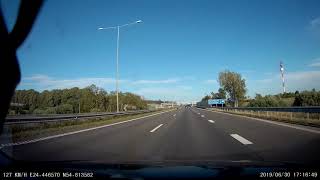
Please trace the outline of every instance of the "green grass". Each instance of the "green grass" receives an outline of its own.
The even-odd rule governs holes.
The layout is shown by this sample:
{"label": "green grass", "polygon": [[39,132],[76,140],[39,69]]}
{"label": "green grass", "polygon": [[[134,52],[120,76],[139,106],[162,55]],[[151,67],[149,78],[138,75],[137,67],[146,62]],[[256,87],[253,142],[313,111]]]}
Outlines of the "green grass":
{"label": "green grass", "polygon": [[101,118],[85,120],[74,120],[66,121],[51,123],[40,123],[33,126],[28,127],[24,125],[11,125],[11,129],[13,140],[13,142],[17,142],[43,137],[74,131],[90,128],[100,126],[114,123],[124,121],[149,115],[165,111],[167,110],[162,110],[160,111],[156,111],[152,112],[133,115],[129,115],[117,116],[105,118]]}
{"label": "green grass", "polygon": [[253,111],[236,111],[238,112],[231,111],[227,111],[219,110],[217,111],[222,111],[227,113],[240,115],[245,116],[258,118],[270,120],[274,121],[285,122],[289,123],[296,124],[311,126],[320,127],[320,114],[318,113],[309,113],[293,112],[274,112],[268,111],[270,112],[264,111],[259,111],[261,112]]}

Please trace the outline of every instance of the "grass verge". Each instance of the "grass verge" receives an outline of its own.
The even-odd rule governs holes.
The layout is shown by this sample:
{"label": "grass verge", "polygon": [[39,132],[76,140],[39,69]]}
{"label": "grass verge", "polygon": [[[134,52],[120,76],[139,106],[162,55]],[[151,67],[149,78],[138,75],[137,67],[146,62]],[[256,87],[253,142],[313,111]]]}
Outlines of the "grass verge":
{"label": "grass verge", "polygon": [[274,112],[268,111],[270,112],[264,111],[255,112],[249,111],[236,111],[238,112],[232,111],[215,110],[217,109],[211,111],[225,112],[223,113],[226,113],[233,114],[250,117],[258,118],[262,119],[288,123],[316,127],[320,127],[320,114],[318,113],[309,114],[305,113],[301,113],[281,112]]}
{"label": "grass verge", "polygon": [[133,115],[127,115],[117,116],[102,118],[91,119],[81,120],[75,120],[65,121],[54,123],[39,123],[35,125],[31,126],[19,125],[12,125],[10,126],[12,138],[13,142],[18,142],[50,136],[74,131],[86,129],[114,123],[128,120],[154,114],[161,112],[167,111],[169,110],[160,110],[162,111],[157,111],[139,114]]}

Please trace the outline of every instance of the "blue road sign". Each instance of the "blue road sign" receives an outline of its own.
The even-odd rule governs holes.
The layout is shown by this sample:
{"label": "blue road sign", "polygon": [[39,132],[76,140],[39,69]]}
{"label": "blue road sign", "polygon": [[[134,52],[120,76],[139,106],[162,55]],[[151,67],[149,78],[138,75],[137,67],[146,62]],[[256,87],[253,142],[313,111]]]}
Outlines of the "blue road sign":
{"label": "blue road sign", "polygon": [[225,100],[223,99],[209,99],[208,102],[209,105],[221,104],[225,104]]}

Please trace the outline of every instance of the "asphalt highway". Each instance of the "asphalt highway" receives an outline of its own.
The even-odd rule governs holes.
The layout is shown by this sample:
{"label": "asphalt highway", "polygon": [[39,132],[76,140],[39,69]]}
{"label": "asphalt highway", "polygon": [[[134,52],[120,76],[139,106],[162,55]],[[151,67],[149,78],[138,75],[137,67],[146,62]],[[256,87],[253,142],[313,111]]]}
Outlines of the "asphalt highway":
{"label": "asphalt highway", "polygon": [[255,161],[309,163],[320,163],[320,157],[318,153],[320,149],[320,133],[317,129],[281,123],[279,124],[267,121],[263,121],[200,109],[194,107],[190,108],[183,107],[178,109],[152,116],[132,121],[69,135],[63,135],[59,137],[43,140],[37,142],[11,146],[6,148],[12,148],[12,155],[15,159],[33,161],[88,161],[111,162],[167,162],[171,161],[186,162],[227,161]]}

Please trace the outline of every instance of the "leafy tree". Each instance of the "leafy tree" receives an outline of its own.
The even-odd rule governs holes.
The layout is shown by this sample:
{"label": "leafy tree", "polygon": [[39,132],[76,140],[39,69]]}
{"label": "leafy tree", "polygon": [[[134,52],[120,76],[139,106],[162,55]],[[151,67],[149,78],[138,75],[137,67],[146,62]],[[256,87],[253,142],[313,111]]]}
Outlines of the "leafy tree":
{"label": "leafy tree", "polygon": [[56,109],[58,108],[53,107],[50,107],[46,108],[46,109],[44,113],[47,114],[57,114],[57,110]]}
{"label": "leafy tree", "polygon": [[[290,98],[290,97],[295,97],[295,95],[296,93],[293,93],[293,92],[285,92],[285,93],[281,94],[281,96],[282,98]],[[298,92],[297,92],[298,93]]]}
{"label": "leafy tree", "polygon": [[224,89],[220,88],[218,89],[218,93],[211,92],[211,98],[214,99],[226,99],[226,93]]}
{"label": "leafy tree", "polygon": [[315,89],[312,89],[312,91],[305,91],[298,93],[296,93],[295,99],[293,105],[294,106],[320,106],[320,91],[316,91]]}
{"label": "leafy tree", "polygon": [[211,96],[207,95],[203,97],[201,101],[207,101],[212,98],[211,97]]}
{"label": "leafy tree", "polygon": [[45,114],[46,113],[45,110],[38,108],[34,110],[33,113],[34,114]]}
{"label": "leafy tree", "polygon": [[56,107],[56,112],[59,114],[64,114],[73,113],[73,109],[72,105],[68,104],[63,104]]}
{"label": "leafy tree", "polygon": [[245,81],[239,73],[233,72],[226,70],[224,71],[219,73],[219,83],[221,87],[228,95],[234,102],[234,106],[237,107],[238,105],[239,100],[241,100],[245,98],[246,90],[246,86]]}
{"label": "leafy tree", "polygon": [[98,108],[93,108],[89,111],[92,112],[100,112],[102,111]]}

